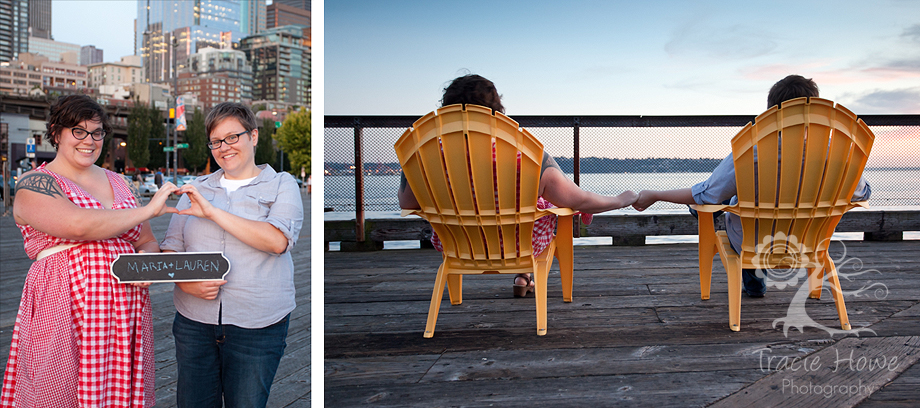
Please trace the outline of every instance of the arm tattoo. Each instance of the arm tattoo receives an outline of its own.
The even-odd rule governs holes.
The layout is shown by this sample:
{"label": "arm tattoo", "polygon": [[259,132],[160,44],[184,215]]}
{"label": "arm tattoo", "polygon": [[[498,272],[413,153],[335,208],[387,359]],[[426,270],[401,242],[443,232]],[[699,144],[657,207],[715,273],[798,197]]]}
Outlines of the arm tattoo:
{"label": "arm tattoo", "polygon": [[541,172],[540,174],[541,178],[546,169],[550,168],[554,168],[560,171],[560,173],[564,173],[560,167],[550,155],[544,151],[543,161],[541,167]]}
{"label": "arm tattoo", "polygon": [[52,176],[44,173],[37,172],[25,176],[16,183],[16,192],[17,194],[22,190],[32,191],[49,196],[53,197],[57,196],[64,197],[63,191]]}
{"label": "arm tattoo", "polygon": [[126,183],[131,193],[135,198],[138,205],[142,204],[142,198],[140,193],[138,189],[133,183],[134,182],[128,182]]}
{"label": "arm tattoo", "polygon": [[404,192],[408,184],[407,180],[404,174],[404,173],[401,174],[400,183],[399,192]]}

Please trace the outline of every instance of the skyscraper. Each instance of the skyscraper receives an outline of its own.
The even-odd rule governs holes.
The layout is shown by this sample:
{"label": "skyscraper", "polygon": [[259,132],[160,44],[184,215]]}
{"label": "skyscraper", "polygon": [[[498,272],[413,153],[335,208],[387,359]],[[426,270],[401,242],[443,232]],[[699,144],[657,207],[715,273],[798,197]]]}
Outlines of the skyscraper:
{"label": "skyscraper", "polygon": [[252,71],[243,51],[235,50],[220,50],[213,48],[205,48],[190,56],[188,67],[180,71],[178,80],[179,94],[193,94],[198,98],[199,106],[207,110],[221,102],[229,101],[249,104],[252,100]]}
{"label": "skyscraper", "polygon": [[247,36],[256,34],[265,30],[266,28],[266,0],[241,0],[241,31]]}
{"label": "skyscraper", "polygon": [[46,39],[52,39],[51,33],[52,23],[52,7],[51,0],[28,0],[29,8],[28,15],[30,36]]}
{"label": "skyscraper", "polygon": [[311,0],[274,0],[272,4],[281,4],[306,10],[311,10]]}
{"label": "skyscraper", "polygon": [[293,25],[268,29],[262,33],[242,39],[241,48],[246,54],[252,66],[253,81],[252,96],[253,100],[281,101],[296,105],[307,106],[311,105],[310,92],[311,50],[309,44],[309,27]]}
{"label": "skyscraper", "polygon": [[206,47],[223,48],[233,48],[243,36],[241,21],[241,5],[238,1],[221,0],[171,1],[153,0],[139,0],[136,27],[136,53],[142,57],[146,80],[150,82],[166,82],[172,79],[177,71],[185,67],[188,56]]}
{"label": "skyscraper", "polygon": [[0,0],[0,62],[8,62],[14,59],[20,53],[28,52],[28,40],[29,6],[27,0]]}
{"label": "skyscraper", "polygon": [[275,2],[267,7],[267,28],[271,28],[295,24],[307,26],[311,26],[311,11]]}
{"label": "skyscraper", "polygon": [[89,45],[81,47],[80,60],[80,65],[87,66],[100,63],[104,61],[103,54],[103,49],[98,49],[92,45]]}

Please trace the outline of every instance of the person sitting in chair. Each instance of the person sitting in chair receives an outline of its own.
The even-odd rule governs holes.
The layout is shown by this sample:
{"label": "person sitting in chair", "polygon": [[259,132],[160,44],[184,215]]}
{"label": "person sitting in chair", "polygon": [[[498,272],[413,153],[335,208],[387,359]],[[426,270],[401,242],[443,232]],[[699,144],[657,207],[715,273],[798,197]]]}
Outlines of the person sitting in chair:
{"label": "person sitting in chair", "polygon": [[[590,224],[593,214],[625,207],[633,204],[638,197],[634,191],[626,191],[614,197],[605,196],[585,191],[568,179],[553,158],[544,151],[542,163],[537,208],[544,209],[556,206],[570,208],[585,214],[582,219],[585,224]],[[441,107],[456,104],[471,104],[484,106],[498,112],[504,113],[500,95],[491,81],[479,75],[469,74],[454,79],[444,90]],[[535,256],[541,253],[552,240],[556,222],[556,215],[547,215],[536,221],[533,230],[533,250]],[[398,194],[399,204],[402,209],[419,209],[420,206],[404,175],[402,175]],[[534,290],[534,283],[529,274],[517,274],[514,280],[514,297],[523,297]],[[442,250],[438,237],[434,233],[431,239],[435,249]]]}
{"label": "person sitting in chair", "polygon": [[[716,168],[708,179],[689,188],[659,191],[653,190],[644,190],[639,193],[639,197],[633,205],[636,210],[643,211],[658,201],[665,201],[682,204],[734,204],[738,203],[733,154],[729,153]],[[772,86],[768,94],[767,107],[777,106],[788,100],[804,97],[819,97],[818,85],[813,80],[797,75],[789,75]],[[765,276],[763,271],[751,269],[742,269],[742,279],[744,291],[751,297],[763,297],[766,291]],[[726,231],[733,249],[740,254],[742,238],[742,227],[739,215],[726,213]],[[856,201],[868,200],[872,189],[862,176],[851,200]]]}

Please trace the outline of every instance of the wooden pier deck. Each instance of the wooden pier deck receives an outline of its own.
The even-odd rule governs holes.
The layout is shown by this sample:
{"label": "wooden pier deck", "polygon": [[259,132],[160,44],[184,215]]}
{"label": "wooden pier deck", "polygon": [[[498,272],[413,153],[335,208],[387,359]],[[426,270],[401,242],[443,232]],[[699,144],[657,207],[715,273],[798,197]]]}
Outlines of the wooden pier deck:
{"label": "wooden pier deck", "polygon": [[[293,252],[297,308],[292,312],[285,353],[280,363],[271,391],[267,407],[281,407],[292,408],[309,407],[311,403],[310,363],[311,323],[310,307],[311,297],[311,260],[310,195],[304,193],[305,220],[297,244]],[[12,334],[25,277],[31,264],[23,249],[22,237],[11,216],[2,216],[0,220],[0,357],[0,369],[5,370]],[[153,315],[156,379],[156,407],[176,407],[175,384],[176,379],[175,350],[172,334],[172,321],[176,312],[172,299],[173,285],[160,283],[150,286]],[[150,221],[157,239],[163,241],[171,215],[165,215]],[[168,205],[175,206],[175,200]]]}
{"label": "wooden pier deck", "polygon": [[[433,339],[422,338],[440,253],[429,249],[326,253],[324,259],[325,405],[337,407],[364,406],[389,407],[641,406],[666,407],[717,406],[859,407],[864,408],[920,406],[920,285],[920,241],[880,242],[849,241],[833,244],[833,254],[842,273],[849,274],[852,280],[842,279],[844,291],[866,290],[845,299],[852,327],[872,329],[859,335],[832,335],[816,327],[784,330],[773,322],[799,309],[791,307],[798,286],[770,287],[767,296],[758,300],[742,295],[741,332],[729,331],[725,274],[720,262],[715,258],[711,300],[700,300],[696,244],[575,247],[574,302],[563,304],[557,266],[549,277],[548,333],[537,337],[534,298],[513,299],[510,275],[467,276],[464,280],[463,305],[451,306],[445,293]],[[840,329],[831,295],[826,290],[821,300],[807,300],[807,315],[792,313],[794,322],[808,317],[818,324]]]}

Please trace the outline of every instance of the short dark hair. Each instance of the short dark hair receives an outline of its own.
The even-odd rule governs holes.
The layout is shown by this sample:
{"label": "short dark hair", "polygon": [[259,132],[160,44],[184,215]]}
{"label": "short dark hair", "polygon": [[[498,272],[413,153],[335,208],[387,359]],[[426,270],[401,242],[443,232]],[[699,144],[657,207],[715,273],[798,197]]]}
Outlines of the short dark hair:
{"label": "short dark hair", "polygon": [[250,108],[240,103],[230,102],[223,102],[212,108],[208,113],[206,119],[206,137],[210,137],[212,131],[220,122],[227,118],[236,118],[245,129],[247,131],[251,131],[257,128],[257,123],[255,115]]}
{"label": "short dark hair", "polygon": [[49,119],[46,125],[46,131],[45,138],[56,150],[58,146],[57,138],[64,128],[76,126],[82,122],[88,120],[100,121],[103,127],[103,131],[108,135],[112,133],[112,130],[107,113],[97,102],[88,96],[83,94],[61,96],[51,105]]}
{"label": "short dark hair", "polygon": [[499,112],[504,113],[504,108],[501,102],[501,96],[497,91],[493,83],[489,80],[481,76],[473,74],[467,74],[452,80],[450,84],[444,89],[441,106],[445,106],[459,103],[485,106]]}
{"label": "short dark hair", "polygon": [[783,102],[793,99],[803,97],[819,97],[819,90],[817,84],[810,78],[805,78],[799,75],[789,75],[776,83],[772,86],[768,94],[768,108],[779,105]]}

